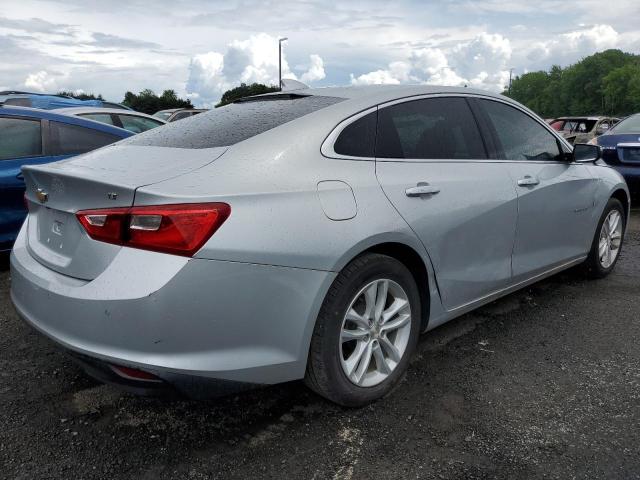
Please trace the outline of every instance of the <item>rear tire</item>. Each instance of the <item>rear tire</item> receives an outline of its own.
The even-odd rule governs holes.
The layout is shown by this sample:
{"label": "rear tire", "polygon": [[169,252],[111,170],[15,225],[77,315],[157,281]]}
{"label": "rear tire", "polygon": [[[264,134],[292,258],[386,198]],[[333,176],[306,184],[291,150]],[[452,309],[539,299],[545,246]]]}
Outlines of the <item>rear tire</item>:
{"label": "rear tire", "polygon": [[415,281],[409,270],[399,261],[391,257],[378,254],[366,254],[354,260],[342,270],[332,284],[321,308],[312,337],[305,379],[307,386],[322,396],[340,405],[352,407],[365,405],[382,397],[392,390],[405,372],[418,340],[421,314],[420,295]]}
{"label": "rear tire", "polygon": [[603,278],[609,274],[615,266],[620,255],[622,247],[622,241],[626,227],[626,213],[622,204],[617,198],[610,198],[599,221],[593,240],[590,252],[584,264],[584,271],[587,276],[594,279]]}

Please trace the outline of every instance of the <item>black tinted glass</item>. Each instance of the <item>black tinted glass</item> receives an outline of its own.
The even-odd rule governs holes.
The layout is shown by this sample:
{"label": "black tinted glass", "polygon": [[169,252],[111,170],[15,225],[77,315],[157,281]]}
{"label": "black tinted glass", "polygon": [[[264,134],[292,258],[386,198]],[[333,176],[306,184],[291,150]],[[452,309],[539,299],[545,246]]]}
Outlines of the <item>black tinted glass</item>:
{"label": "black tinted glass", "polygon": [[552,134],[538,122],[526,114],[515,108],[500,102],[487,100],[479,100],[494,128],[495,134],[501,144],[502,151],[499,155],[501,159],[510,160],[556,160],[560,158],[560,151],[558,142]]}
{"label": "black tinted glass", "polygon": [[0,160],[38,156],[42,155],[42,148],[41,125],[40,120],[33,120],[10,118],[0,118]]}
{"label": "black tinted glass", "polygon": [[334,145],[334,151],[339,154],[360,157],[374,157],[375,153],[375,140],[377,117],[377,111],[366,115],[347,126],[340,134]]}
{"label": "black tinted glass", "polygon": [[460,97],[424,99],[406,102],[380,109],[378,115],[378,131],[376,143],[376,156],[382,158],[445,159],[482,159],[486,157],[483,141],[470,109],[465,99]]}
{"label": "black tinted glass", "polygon": [[165,126],[160,129],[153,129],[126,140],[126,144],[186,148],[209,148],[233,145],[298,118],[344,100],[340,98],[313,95],[282,100],[277,99],[259,100],[231,104],[205,112]]}
{"label": "black tinted glass", "polygon": [[61,123],[54,121],[50,121],[50,128],[52,155],[64,155],[84,153],[118,141],[120,138],[110,134],[75,125]]}

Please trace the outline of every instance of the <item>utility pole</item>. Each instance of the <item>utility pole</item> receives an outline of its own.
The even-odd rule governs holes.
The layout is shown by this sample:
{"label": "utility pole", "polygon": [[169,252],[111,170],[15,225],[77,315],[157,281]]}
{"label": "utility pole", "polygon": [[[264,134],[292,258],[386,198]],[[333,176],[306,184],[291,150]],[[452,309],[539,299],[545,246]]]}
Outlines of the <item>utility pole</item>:
{"label": "utility pole", "polygon": [[278,62],[279,68],[279,89],[282,90],[282,43],[289,39],[286,37],[282,37],[284,38],[279,38],[278,42],[279,44],[279,64]]}
{"label": "utility pole", "polygon": [[512,74],[514,69],[513,67],[509,69],[510,76],[509,77],[509,81],[508,92],[509,96],[511,94],[512,76]]}

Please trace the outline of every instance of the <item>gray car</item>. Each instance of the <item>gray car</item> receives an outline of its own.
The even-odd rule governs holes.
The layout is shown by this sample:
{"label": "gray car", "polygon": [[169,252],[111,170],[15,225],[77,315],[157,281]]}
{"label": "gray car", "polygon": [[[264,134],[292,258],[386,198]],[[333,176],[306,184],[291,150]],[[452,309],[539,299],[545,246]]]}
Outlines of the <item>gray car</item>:
{"label": "gray car", "polygon": [[11,296],[18,312],[30,324],[70,351],[92,376],[140,392],[178,391],[197,398],[250,387],[302,379],[319,394],[343,405],[363,405],[388,393],[406,370],[419,335],[477,307],[562,270],[581,264],[591,277],[603,277],[613,269],[619,254],[629,210],[628,189],[620,174],[600,162],[598,146],[571,146],[539,117],[508,98],[466,88],[423,86],[381,86],[298,90],[249,98],[145,133],[67,161],[24,168],[29,215],[13,248]]}

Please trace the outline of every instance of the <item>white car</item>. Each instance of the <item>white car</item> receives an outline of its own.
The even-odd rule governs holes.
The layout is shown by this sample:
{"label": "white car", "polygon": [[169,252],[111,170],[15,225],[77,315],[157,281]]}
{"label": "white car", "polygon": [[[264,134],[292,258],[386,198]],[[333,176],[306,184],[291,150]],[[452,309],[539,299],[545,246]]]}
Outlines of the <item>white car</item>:
{"label": "white car", "polygon": [[89,107],[71,107],[67,108],[56,109],[56,113],[68,115],[77,116],[122,128],[135,133],[141,133],[150,129],[167,124],[164,120],[139,112],[127,110],[111,108]]}

